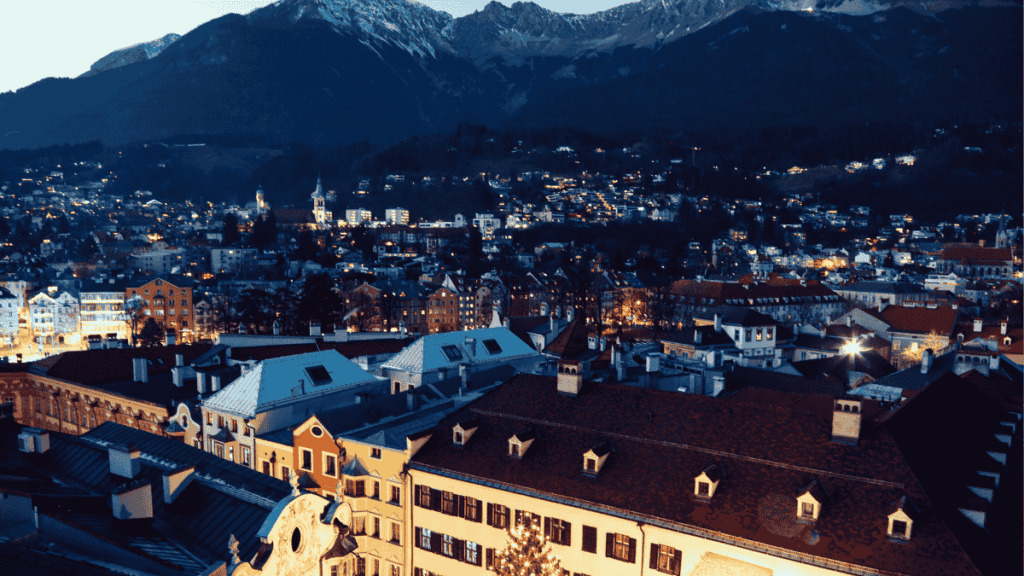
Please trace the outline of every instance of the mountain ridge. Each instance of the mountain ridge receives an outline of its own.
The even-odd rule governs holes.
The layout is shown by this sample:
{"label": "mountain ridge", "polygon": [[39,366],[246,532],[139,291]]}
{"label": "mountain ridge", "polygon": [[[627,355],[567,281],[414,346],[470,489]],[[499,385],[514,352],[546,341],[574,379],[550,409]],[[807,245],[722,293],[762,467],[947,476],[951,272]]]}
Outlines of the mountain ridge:
{"label": "mountain ridge", "polygon": [[[283,141],[327,142],[388,141],[414,134],[444,131],[463,121],[497,126],[566,125],[596,130],[653,127],[668,129],[696,122],[704,126],[866,121],[902,117],[1019,117],[1021,66],[1020,8],[966,8],[933,14],[901,7],[861,16],[817,10],[776,10],[756,1],[675,40],[586,46],[613,29],[608,12],[632,21],[684,5],[697,10],[713,2],[694,0],[636,2],[604,12],[571,49],[562,50],[555,39],[582,26],[583,18],[556,16],[533,3],[490,4],[473,19],[452,19],[421,5],[394,0],[286,0],[246,15],[228,15],[205,23],[163,49],[157,56],[77,79],[49,79],[0,96],[0,149],[94,140],[117,143],[193,134],[255,133]],[[510,50],[502,41],[514,29],[533,45]],[[420,26],[403,29],[396,24],[412,19]],[[474,37],[458,26],[476,26]]]}

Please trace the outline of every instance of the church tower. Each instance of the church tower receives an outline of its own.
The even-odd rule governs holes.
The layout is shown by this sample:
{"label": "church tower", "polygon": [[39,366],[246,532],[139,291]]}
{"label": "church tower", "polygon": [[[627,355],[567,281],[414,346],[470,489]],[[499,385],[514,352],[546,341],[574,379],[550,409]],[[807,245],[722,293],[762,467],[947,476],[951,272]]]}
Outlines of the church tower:
{"label": "church tower", "polygon": [[270,206],[266,203],[265,198],[264,192],[260,186],[256,192],[256,206],[257,216],[261,216],[266,214],[269,212]]}
{"label": "church tower", "polygon": [[1009,236],[1006,227],[1006,220],[1002,214],[1001,214],[999,219],[1000,221],[996,237],[995,248],[1009,248]]}
{"label": "church tower", "polygon": [[326,200],[323,189],[321,179],[318,175],[318,180],[314,191],[311,195],[313,202],[313,213],[315,222],[318,229],[325,229],[331,214],[326,211],[325,204]]}

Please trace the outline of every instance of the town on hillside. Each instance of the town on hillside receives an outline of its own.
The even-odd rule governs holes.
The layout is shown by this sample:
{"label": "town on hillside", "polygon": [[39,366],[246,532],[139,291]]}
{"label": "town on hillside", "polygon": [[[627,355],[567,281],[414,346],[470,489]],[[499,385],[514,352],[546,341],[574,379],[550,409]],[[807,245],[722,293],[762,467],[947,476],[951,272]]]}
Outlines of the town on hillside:
{"label": "town on hillside", "polygon": [[[108,179],[80,181],[64,177],[76,167],[27,169],[21,183],[3,185],[0,227],[0,438],[0,561],[89,574],[427,576],[506,573],[512,539],[531,531],[561,566],[549,574],[845,574],[912,575],[1019,574],[1024,342],[1021,218],[999,213],[949,215],[943,222],[821,202],[814,192],[796,191],[768,201],[695,194],[667,169],[618,178],[551,174],[464,176],[460,183],[394,172],[383,179],[387,188],[451,186],[489,200],[489,210],[428,217],[403,207],[335,209],[339,193],[370,206],[371,182],[344,191],[328,189],[319,177],[302,206],[272,206],[261,187],[241,204],[161,200],[142,190],[126,195],[108,193]],[[640,194],[640,187],[659,185],[664,193]]]}

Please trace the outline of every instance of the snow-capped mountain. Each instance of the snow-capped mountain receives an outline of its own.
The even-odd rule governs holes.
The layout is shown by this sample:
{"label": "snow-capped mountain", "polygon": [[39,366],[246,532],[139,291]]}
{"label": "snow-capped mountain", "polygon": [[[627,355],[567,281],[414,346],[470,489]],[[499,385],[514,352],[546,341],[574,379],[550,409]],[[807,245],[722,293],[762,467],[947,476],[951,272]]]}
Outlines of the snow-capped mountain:
{"label": "snow-capped mountain", "polygon": [[577,126],[593,131],[745,126],[821,125],[914,118],[1019,118],[1022,84],[1020,5],[960,8],[942,11],[945,0],[921,0],[892,10],[893,0],[642,0],[590,15],[558,14],[532,3],[492,4],[460,19],[408,0],[283,0],[244,16],[231,14],[203,24],[176,41],[134,46],[102,58],[87,77],[44,80],[0,97],[0,149],[85,141],[136,142],[187,134],[262,134],[275,140],[320,143],[393,140],[413,134],[444,132],[463,122],[520,127]]}
{"label": "snow-capped mountain", "polygon": [[[950,0],[640,0],[592,14],[557,13],[532,2],[516,2],[509,6],[493,0],[480,11],[458,18],[411,0],[281,0],[249,15],[250,20],[270,19],[284,17],[294,23],[302,19],[320,19],[330,23],[338,32],[356,35],[366,43],[383,42],[402,48],[415,56],[436,56],[440,53],[454,53],[477,61],[494,56],[517,59],[535,56],[561,56],[576,57],[588,52],[613,49],[620,46],[653,46],[668,43],[720,21],[747,7],[768,11],[800,11],[864,15],[901,6],[920,12],[939,11],[952,7]],[[1003,2],[999,0],[984,0],[990,4]],[[983,0],[966,0],[968,4]]]}
{"label": "snow-capped mountain", "polygon": [[397,0],[282,0],[253,12],[247,17],[252,21],[268,20],[283,17],[294,23],[304,19],[319,19],[328,22],[339,32],[355,34],[367,40],[374,40],[398,46],[415,55],[424,56],[435,56],[438,50],[452,51],[445,32],[454,19],[450,14],[432,9],[415,1]]}
{"label": "snow-capped mountain", "polygon": [[91,66],[89,70],[80,76],[84,77],[91,76],[107,70],[118,68],[126,65],[154,58],[182,36],[173,32],[158,39],[148,42],[138,44],[115,51],[99,59]]}

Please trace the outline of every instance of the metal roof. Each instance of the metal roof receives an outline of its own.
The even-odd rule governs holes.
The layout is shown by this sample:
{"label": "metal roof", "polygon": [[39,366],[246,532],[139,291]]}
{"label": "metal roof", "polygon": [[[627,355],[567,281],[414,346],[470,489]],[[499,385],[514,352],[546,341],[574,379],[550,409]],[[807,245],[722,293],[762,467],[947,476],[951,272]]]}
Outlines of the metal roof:
{"label": "metal roof", "polygon": [[[454,368],[462,364],[476,366],[540,355],[508,329],[502,327],[434,334],[421,337],[383,365],[383,369],[391,369],[414,373],[425,373],[446,368]],[[484,343],[488,340],[494,340],[501,351],[492,353]],[[454,347],[457,354],[448,355],[444,352],[446,347]]]}
{"label": "metal roof", "polygon": [[377,379],[335,350],[324,351],[264,360],[204,402],[204,407],[214,410],[251,418],[257,414],[289,402],[325,394],[358,385],[373,382]]}

